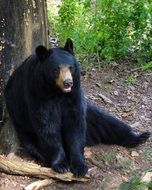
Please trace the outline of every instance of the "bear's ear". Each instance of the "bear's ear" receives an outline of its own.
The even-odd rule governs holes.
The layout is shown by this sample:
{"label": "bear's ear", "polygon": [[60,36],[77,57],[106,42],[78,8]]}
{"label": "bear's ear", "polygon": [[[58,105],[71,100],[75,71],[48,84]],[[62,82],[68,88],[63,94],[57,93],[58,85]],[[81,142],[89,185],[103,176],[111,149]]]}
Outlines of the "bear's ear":
{"label": "bear's ear", "polygon": [[36,50],[36,54],[38,58],[40,61],[44,61],[49,55],[50,54],[46,47],[45,47],[41,45],[37,47]]}
{"label": "bear's ear", "polygon": [[68,38],[63,49],[66,51],[67,51],[73,55],[74,55],[73,46],[73,41],[69,38]]}

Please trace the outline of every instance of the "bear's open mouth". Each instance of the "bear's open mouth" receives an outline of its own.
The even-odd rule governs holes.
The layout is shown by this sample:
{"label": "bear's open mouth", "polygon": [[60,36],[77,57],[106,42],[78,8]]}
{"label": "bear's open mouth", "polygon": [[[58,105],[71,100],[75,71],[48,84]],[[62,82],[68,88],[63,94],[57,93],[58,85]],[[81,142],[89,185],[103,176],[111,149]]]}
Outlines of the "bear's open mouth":
{"label": "bear's open mouth", "polygon": [[63,85],[63,89],[62,87],[63,92],[67,93],[70,92],[71,92],[72,88],[73,85]]}

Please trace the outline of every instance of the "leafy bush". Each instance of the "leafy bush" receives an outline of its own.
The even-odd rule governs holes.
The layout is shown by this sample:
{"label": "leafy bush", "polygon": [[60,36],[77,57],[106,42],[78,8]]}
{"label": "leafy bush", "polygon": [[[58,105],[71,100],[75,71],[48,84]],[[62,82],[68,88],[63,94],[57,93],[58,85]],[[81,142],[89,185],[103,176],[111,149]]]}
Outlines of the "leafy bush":
{"label": "leafy bush", "polygon": [[99,60],[100,58],[108,60],[117,60],[121,58],[125,58],[127,56],[131,56],[132,58],[140,63],[150,62],[152,58],[152,26],[151,22],[152,4],[150,0],[93,0],[95,1],[87,0],[63,0],[59,8],[58,16],[53,17],[49,17],[52,29],[53,26],[53,31],[57,34],[62,44],[66,38],[71,37],[74,41],[76,49],[77,54],[82,58],[87,57],[88,60],[95,55]]}

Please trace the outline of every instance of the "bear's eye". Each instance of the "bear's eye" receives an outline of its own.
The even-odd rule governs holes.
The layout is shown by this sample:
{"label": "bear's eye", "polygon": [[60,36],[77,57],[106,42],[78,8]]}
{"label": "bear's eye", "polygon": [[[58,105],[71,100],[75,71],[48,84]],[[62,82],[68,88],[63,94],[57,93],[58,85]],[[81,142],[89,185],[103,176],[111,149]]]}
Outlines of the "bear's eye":
{"label": "bear's eye", "polygon": [[71,65],[69,68],[71,72],[73,71],[73,67]]}
{"label": "bear's eye", "polygon": [[57,77],[59,75],[60,69],[59,67],[54,69],[54,73]]}

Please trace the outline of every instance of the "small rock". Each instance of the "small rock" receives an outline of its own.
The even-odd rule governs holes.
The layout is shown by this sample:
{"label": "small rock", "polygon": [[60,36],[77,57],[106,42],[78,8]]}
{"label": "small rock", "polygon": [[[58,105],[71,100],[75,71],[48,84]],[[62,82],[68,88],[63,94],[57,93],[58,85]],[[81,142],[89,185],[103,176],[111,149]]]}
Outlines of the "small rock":
{"label": "small rock", "polygon": [[148,172],[142,176],[142,181],[148,183],[152,181],[152,172],[150,171]]}
{"label": "small rock", "polygon": [[106,82],[110,84],[111,84],[115,82],[116,81],[112,79],[108,81]]}
{"label": "small rock", "polygon": [[132,151],[131,154],[132,157],[139,157],[139,153],[136,151]]}
{"label": "small rock", "polygon": [[141,126],[139,122],[135,122],[135,123],[130,126],[134,128]]}
{"label": "small rock", "polygon": [[127,96],[128,99],[131,100],[132,96]]}
{"label": "small rock", "polygon": [[148,82],[144,82],[143,85],[144,88],[147,89],[149,84]]}
{"label": "small rock", "polygon": [[119,64],[114,61],[110,63],[112,64],[111,65],[115,67],[119,65]]}
{"label": "small rock", "polygon": [[137,89],[133,86],[130,86],[130,88],[133,92],[134,91]]}
{"label": "small rock", "polygon": [[119,95],[118,91],[114,91],[114,95],[117,96]]}
{"label": "small rock", "polygon": [[86,158],[88,158],[92,156],[92,153],[90,148],[86,147],[85,148],[84,154]]}
{"label": "small rock", "polygon": [[90,69],[93,71],[96,71],[96,69],[94,68]]}
{"label": "small rock", "polygon": [[96,87],[97,86],[101,88],[103,86],[99,83],[96,83]]}

